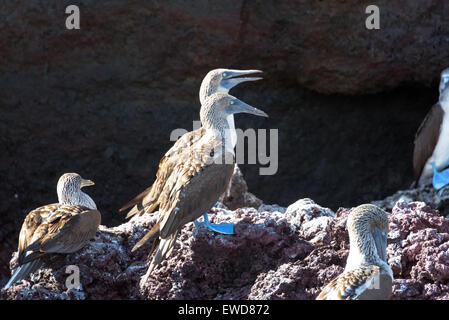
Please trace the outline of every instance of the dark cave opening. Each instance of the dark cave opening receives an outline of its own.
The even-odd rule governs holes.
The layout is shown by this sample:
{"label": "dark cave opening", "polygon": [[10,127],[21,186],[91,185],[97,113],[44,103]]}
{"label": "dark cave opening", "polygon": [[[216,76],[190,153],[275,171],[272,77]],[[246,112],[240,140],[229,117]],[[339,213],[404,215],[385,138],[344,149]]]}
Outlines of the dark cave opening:
{"label": "dark cave opening", "polygon": [[[323,95],[308,91],[291,88],[278,93],[283,98],[270,105],[270,117],[266,126],[279,129],[279,166],[277,174],[273,176],[259,176],[258,165],[242,165],[241,167],[251,191],[268,203],[275,203],[286,206],[301,198],[308,197],[320,204],[336,210],[340,207],[351,207],[362,203],[384,198],[400,189],[407,189],[413,181],[412,156],[414,135],[429,108],[437,101],[437,88],[403,87],[384,93],[355,96]],[[238,127],[246,128],[251,121],[249,116],[243,116],[235,121]]]}

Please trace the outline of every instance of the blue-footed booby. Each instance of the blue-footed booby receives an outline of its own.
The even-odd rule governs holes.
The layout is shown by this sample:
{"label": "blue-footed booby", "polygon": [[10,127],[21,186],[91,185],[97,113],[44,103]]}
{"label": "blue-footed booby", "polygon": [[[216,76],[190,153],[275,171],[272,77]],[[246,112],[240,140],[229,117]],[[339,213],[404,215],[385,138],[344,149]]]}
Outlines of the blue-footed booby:
{"label": "blue-footed booby", "polygon": [[94,237],[101,221],[101,216],[93,199],[81,191],[82,187],[94,185],[93,181],[84,179],[76,173],[66,173],[60,177],[57,186],[58,203],[46,205],[31,211],[25,218],[19,235],[18,254],[17,260],[18,264],[10,279],[4,288],[6,290],[16,282],[21,281],[44,265],[42,258],[48,255],[56,253],[70,253],[80,250],[89,240]]}
{"label": "blue-footed booby", "polygon": [[331,281],[322,291],[318,296],[316,300],[380,300],[389,298],[392,291],[393,274],[391,269],[387,262],[387,255],[386,251],[388,227],[389,221],[386,212],[376,206],[369,204],[365,204],[354,208],[350,214],[347,221],[350,243],[350,250],[345,269],[343,273]]}
{"label": "blue-footed booby", "polygon": [[[247,113],[267,117],[265,113],[226,93],[215,93],[206,99],[201,107],[200,117],[205,132],[197,142],[184,148],[178,149],[167,162],[165,156],[161,161],[154,186],[160,189],[156,200],[159,205],[158,220],[152,228],[131,250],[134,251],[151,239],[155,238],[150,254],[155,253],[144,278],[144,282],[153,269],[169,255],[174,246],[179,230],[187,223],[194,221],[210,208],[226,190],[234,170],[235,160],[235,154],[234,149],[236,141],[232,138],[236,131],[229,118],[238,113]],[[142,212],[154,208],[154,202],[145,202]]]}
{"label": "blue-footed booby", "polygon": [[[165,180],[161,175],[170,176],[175,164],[179,160],[175,157],[185,148],[189,148],[201,139],[205,133],[206,129],[203,124],[201,128],[187,133],[180,137],[168,152],[163,157],[160,162],[158,171],[156,175],[156,182],[141,193],[121,208],[120,212],[132,207],[125,218],[129,218],[136,214],[148,213],[153,212],[155,208],[159,205],[160,196],[164,186]],[[203,80],[199,92],[199,99],[202,106],[208,97],[216,93],[228,93],[230,89],[243,82],[260,80],[262,77],[255,77],[249,76],[255,73],[263,73],[259,70],[241,70],[220,68],[209,71]],[[222,222],[220,226],[208,223],[207,214],[204,215],[205,225],[215,231],[225,233],[232,233],[233,226]],[[235,127],[232,113],[227,119],[231,128]],[[231,138],[236,139],[235,135]],[[164,168],[163,172],[160,168]]]}
{"label": "blue-footed booby", "polygon": [[[440,171],[446,170],[449,166],[449,74],[449,67],[441,73],[441,78],[439,88],[439,102],[434,105],[428,113],[419,128],[416,134],[414,144],[413,164],[415,175],[415,186],[427,184],[431,182],[432,177]],[[435,188],[440,188],[437,186],[434,184]]]}

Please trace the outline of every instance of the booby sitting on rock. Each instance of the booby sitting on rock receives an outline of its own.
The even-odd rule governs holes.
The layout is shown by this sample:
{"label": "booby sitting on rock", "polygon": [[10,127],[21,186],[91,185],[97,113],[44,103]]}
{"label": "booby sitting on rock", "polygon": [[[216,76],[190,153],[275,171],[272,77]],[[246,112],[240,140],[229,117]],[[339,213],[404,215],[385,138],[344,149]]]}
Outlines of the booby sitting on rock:
{"label": "booby sitting on rock", "polygon": [[433,185],[437,190],[449,183],[449,173],[445,170],[449,168],[449,85],[449,67],[441,73],[441,78],[439,88],[439,102],[432,107],[420,126],[415,136],[413,160],[413,164],[415,173],[415,186],[424,185],[430,183],[433,177]]}
{"label": "booby sitting on rock", "polygon": [[369,204],[364,204],[353,209],[349,216],[347,221],[350,243],[350,250],[346,265],[344,272],[329,283],[318,296],[316,300],[380,300],[389,298],[392,291],[393,274],[391,269],[387,262],[387,255],[386,250],[388,227],[389,221],[386,212],[376,206]]}
{"label": "booby sitting on rock", "polygon": [[[235,160],[235,130],[233,122],[229,120],[235,113],[247,113],[267,117],[263,111],[257,109],[226,93],[215,93],[206,99],[201,108],[200,117],[205,132],[197,142],[185,148],[181,149],[171,156],[168,163],[164,157],[159,166],[156,180],[153,186],[159,187],[157,202],[159,206],[159,213],[157,221],[150,231],[133,247],[132,252],[151,239],[155,238],[150,254],[155,253],[148,270],[144,278],[144,282],[155,267],[170,254],[180,230],[184,224],[194,221],[210,208],[226,190],[234,170]],[[154,202],[144,202],[143,212],[154,207]]]}
{"label": "booby sitting on rock", "polygon": [[19,235],[18,256],[18,265],[4,288],[6,290],[16,282],[20,281],[33,273],[43,265],[43,258],[48,255],[56,253],[71,253],[79,250],[94,237],[101,221],[101,215],[91,197],[81,191],[81,187],[95,185],[91,180],[86,180],[76,173],[66,173],[60,177],[57,185],[58,203],[51,204],[40,207],[32,211],[26,216]]}
{"label": "booby sitting on rock", "polygon": [[[120,212],[132,207],[125,218],[129,218],[136,214],[148,213],[153,212],[155,208],[159,205],[160,196],[166,180],[160,175],[170,176],[172,170],[178,160],[178,155],[186,148],[190,148],[203,137],[206,132],[206,128],[202,122],[202,127],[194,131],[188,132],[181,136],[160,161],[159,169],[156,175],[156,181],[149,187],[121,208]],[[243,82],[260,80],[262,77],[249,77],[255,73],[263,73],[259,70],[241,70],[220,68],[212,70],[206,75],[202,82],[199,93],[199,98],[202,106],[207,98],[216,93],[228,93],[230,89]],[[204,222],[197,222],[196,225],[203,224],[214,231],[226,234],[233,234],[233,226],[229,224],[225,223],[218,225],[212,224],[208,222],[207,214],[204,214]],[[230,127],[234,128],[234,118],[230,114],[227,118]]]}

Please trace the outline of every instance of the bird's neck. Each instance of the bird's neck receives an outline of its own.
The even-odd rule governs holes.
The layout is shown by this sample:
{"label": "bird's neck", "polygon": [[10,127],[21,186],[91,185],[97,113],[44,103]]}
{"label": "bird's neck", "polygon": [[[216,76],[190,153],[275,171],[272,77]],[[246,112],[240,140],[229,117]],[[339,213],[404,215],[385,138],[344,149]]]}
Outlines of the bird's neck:
{"label": "bird's neck", "polygon": [[199,98],[201,105],[204,105],[205,101],[206,100],[209,95],[210,97],[211,92],[209,84],[205,81],[203,81],[200,87],[199,94]]}
{"label": "bird's neck", "polygon": [[378,256],[374,239],[372,235],[369,232],[366,237],[356,236],[352,238],[350,234],[350,250],[344,271],[348,271],[356,269],[363,265],[375,265],[381,268],[382,272],[387,273],[393,280],[393,272],[391,268],[388,263],[383,260]]}
{"label": "bird's neck", "polygon": [[235,147],[237,142],[237,135],[235,127],[234,116],[233,114],[229,114],[226,119],[228,124],[229,142],[231,148],[233,151]]}
{"label": "bird's neck", "polygon": [[224,146],[224,150],[228,153],[235,155],[234,149],[237,141],[237,136],[235,128],[234,119],[233,115],[231,114],[225,118],[221,117],[211,118],[206,118],[202,119],[202,125],[206,130],[208,138],[212,137],[216,140],[221,140],[221,144]]}
{"label": "bird's neck", "polygon": [[60,204],[67,205],[74,205],[86,207],[90,209],[96,210],[97,208],[96,204],[90,196],[80,190],[77,192],[73,192],[69,193],[65,192],[58,192],[58,201]]}
{"label": "bird's neck", "polygon": [[369,229],[365,226],[359,226],[354,227],[349,233],[350,241],[350,250],[346,264],[345,271],[351,270],[356,268],[364,264],[373,264],[378,265],[381,260],[377,254],[376,245],[373,237]]}

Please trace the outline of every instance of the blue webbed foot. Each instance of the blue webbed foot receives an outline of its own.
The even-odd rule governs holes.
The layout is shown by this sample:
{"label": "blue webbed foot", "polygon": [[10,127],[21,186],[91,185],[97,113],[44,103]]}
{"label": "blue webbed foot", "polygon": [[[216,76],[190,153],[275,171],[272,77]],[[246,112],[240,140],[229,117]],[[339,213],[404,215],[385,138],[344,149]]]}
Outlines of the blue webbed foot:
{"label": "blue webbed foot", "polygon": [[432,181],[433,187],[437,190],[438,190],[449,184],[449,169],[444,170],[440,172],[439,173],[434,162],[432,162],[433,172],[433,177]]}
{"label": "blue webbed foot", "polygon": [[204,218],[204,222],[200,222],[197,220],[194,221],[195,226],[197,227],[204,224],[205,225],[210,229],[213,231],[224,234],[234,234],[234,230],[233,225],[232,223],[225,223],[225,222],[218,224],[214,224],[210,223],[208,217],[208,216],[206,212],[203,216]]}

